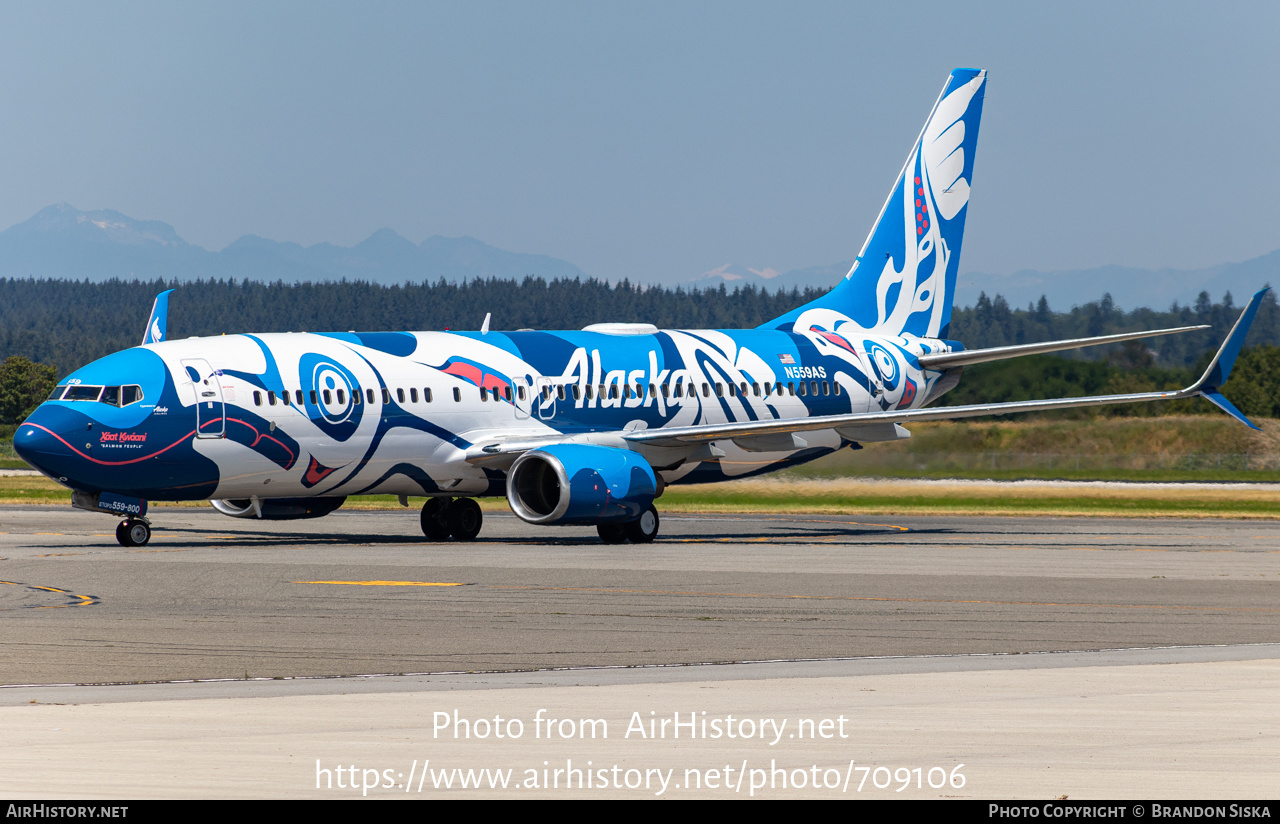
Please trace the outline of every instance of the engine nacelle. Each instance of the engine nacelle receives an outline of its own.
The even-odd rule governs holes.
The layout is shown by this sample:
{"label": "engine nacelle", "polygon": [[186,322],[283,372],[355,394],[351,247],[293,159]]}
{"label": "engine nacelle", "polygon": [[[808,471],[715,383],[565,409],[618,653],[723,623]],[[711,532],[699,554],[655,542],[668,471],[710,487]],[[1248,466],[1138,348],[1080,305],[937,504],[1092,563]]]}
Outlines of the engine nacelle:
{"label": "engine nacelle", "polygon": [[259,499],[256,502],[252,499],[211,499],[210,503],[220,513],[231,517],[270,520],[290,520],[322,517],[338,509],[345,501],[345,497],[318,497],[316,498],[293,498]]}
{"label": "engine nacelle", "polygon": [[657,493],[657,478],[650,464],[639,454],[623,449],[595,445],[557,444],[526,452],[512,464],[508,474],[507,499],[516,515],[527,522],[546,525],[565,524],[599,524],[635,520],[650,507]]}

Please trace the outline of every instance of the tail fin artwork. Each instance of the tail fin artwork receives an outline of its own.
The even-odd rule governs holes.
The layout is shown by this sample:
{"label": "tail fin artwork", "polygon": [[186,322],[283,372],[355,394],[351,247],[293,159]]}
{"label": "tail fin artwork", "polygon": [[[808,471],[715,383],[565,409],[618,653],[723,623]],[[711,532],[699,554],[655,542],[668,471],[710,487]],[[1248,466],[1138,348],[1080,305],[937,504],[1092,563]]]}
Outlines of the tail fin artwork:
{"label": "tail fin artwork", "polygon": [[890,336],[905,334],[931,338],[946,337],[951,314],[985,88],[986,70],[953,69],[850,273],[826,295],[760,327],[800,332],[830,331],[849,336],[864,332]]}
{"label": "tail fin artwork", "polygon": [[169,295],[175,290],[169,289],[158,294],[153,304],[153,308],[145,330],[142,345],[162,342],[167,339],[167,312]]}

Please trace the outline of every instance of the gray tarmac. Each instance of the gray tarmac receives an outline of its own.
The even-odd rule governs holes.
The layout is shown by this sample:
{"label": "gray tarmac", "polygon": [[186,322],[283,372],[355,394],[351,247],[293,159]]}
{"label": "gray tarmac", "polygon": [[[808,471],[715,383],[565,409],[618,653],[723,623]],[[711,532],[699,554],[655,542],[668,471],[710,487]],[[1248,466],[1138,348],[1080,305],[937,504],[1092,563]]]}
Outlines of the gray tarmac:
{"label": "gray tarmac", "polygon": [[1023,518],[868,518],[817,516],[667,516],[659,542],[646,546],[602,546],[591,528],[533,528],[507,514],[489,514],[481,542],[432,544],[422,541],[415,512],[342,512],[312,521],[265,523],[227,518],[207,509],[157,509],[155,538],[146,548],[121,548],[114,540],[112,519],[72,510],[0,509],[0,613],[9,627],[0,657],[0,681],[7,684],[104,683],[198,679],[529,670],[559,667],[633,666],[889,656],[974,654],[1280,642],[1280,522]]}
{"label": "gray tarmac", "polygon": [[[659,541],[647,546],[601,546],[591,529],[529,527],[508,514],[488,513],[481,542],[432,545],[421,540],[415,511],[344,512],[314,521],[266,523],[225,518],[209,509],[154,509],[155,536],[149,547],[128,549],[115,543],[110,517],[50,508],[0,507],[0,719],[12,745],[0,750],[0,793],[57,797],[348,797],[322,773],[340,762],[378,771],[374,796],[654,796],[653,787],[513,786],[447,790],[405,783],[422,762],[538,770],[568,760],[693,771],[711,783],[669,788],[666,795],[747,796],[752,779],[730,792],[704,770],[812,761],[841,773],[844,788],[777,786],[777,772],[756,797],[853,795],[845,780],[860,766],[965,768],[965,786],[928,787],[925,778],[899,792],[863,784],[860,794],[893,797],[1275,796],[1280,748],[1280,524],[1266,521],[810,516],[666,516]],[[677,712],[791,721],[846,718],[850,737],[796,741],[638,739],[628,725]],[[532,734],[538,708],[554,715],[608,719],[608,740],[441,738],[438,712],[521,720]]]}

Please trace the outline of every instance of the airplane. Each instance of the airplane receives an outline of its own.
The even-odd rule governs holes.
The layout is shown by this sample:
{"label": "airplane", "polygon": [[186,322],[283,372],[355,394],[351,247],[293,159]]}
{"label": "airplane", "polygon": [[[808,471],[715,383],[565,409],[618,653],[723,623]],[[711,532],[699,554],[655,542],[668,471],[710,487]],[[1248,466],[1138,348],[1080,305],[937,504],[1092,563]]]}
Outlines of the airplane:
{"label": "airplane", "polygon": [[419,523],[428,540],[475,540],[483,525],[477,498],[505,496],[516,516],[533,525],[594,525],[604,543],[653,542],[661,523],[654,503],[669,484],[721,481],[792,467],[844,448],[910,437],[905,423],[1203,396],[1248,426],[1254,425],[1220,394],[1265,291],[1254,295],[1201,379],[1183,390],[931,408],[970,364],[1207,328],[1187,327],[967,351],[948,334],[986,81],[985,70],[956,69],[949,76],[850,271],[830,292],[752,330],[661,330],[644,323],[596,323],[578,331],[489,331],[489,316],[477,332],[384,332],[240,334],[179,340],[167,339],[169,289],[157,296],[141,345],[93,362],[69,374],[16,431],[14,448],[26,462],[72,490],[72,506],[121,518],[115,535],[122,546],[144,546],[151,538],[148,501],[206,501],[230,517],[275,520],[320,517],[336,511],[350,495],[425,496]]}

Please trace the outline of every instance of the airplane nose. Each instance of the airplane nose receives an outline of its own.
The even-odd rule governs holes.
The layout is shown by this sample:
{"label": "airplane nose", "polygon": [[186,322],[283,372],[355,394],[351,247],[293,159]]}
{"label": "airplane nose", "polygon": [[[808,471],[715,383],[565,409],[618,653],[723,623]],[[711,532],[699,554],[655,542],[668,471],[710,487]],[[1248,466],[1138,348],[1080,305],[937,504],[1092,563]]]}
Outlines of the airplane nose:
{"label": "airplane nose", "polygon": [[36,468],[41,468],[48,463],[50,458],[65,457],[68,452],[66,445],[41,421],[42,417],[37,409],[14,433],[13,444],[15,452],[26,462]]}

